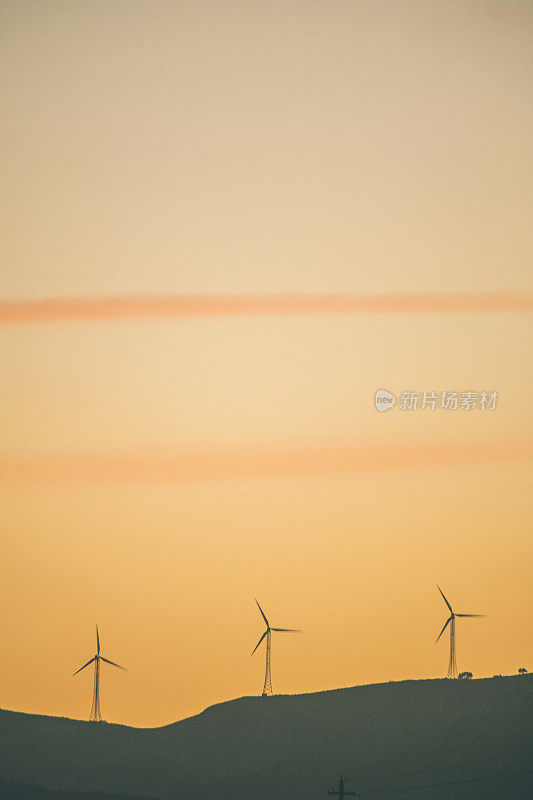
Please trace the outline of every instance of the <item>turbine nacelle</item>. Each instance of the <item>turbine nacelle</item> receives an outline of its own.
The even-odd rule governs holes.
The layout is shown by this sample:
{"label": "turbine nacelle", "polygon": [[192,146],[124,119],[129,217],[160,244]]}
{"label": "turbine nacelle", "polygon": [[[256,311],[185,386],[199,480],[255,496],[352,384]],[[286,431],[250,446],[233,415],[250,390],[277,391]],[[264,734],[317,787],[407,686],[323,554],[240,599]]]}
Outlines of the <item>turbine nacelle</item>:
{"label": "turbine nacelle", "polygon": [[467,614],[454,612],[450,604],[442,591],[437,584],[437,587],[445,602],[450,612],[450,616],[446,622],[438,637],[436,641],[438,641],[442,635],[449,623],[457,617],[464,617],[479,618],[484,617],[487,615],[473,614]]}
{"label": "turbine nacelle", "polygon": [[126,668],[118,664],[107,659],[100,654],[100,644],[98,626],[97,624],[96,627],[97,652],[91,659],[73,674],[73,677],[80,672],[92,663],[101,660],[122,670],[126,671]]}
{"label": "turbine nacelle", "polygon": [[260,638],[258,642],[250,655],[253,655],[260,645],[265,637],[273,631],[276,632],[301,632],[301,630],[295,629],[289,629],[275,628],[270,626],[268,620],[261,607],[257,599],[255,601],[263,618],[266,625],[266,629]]}

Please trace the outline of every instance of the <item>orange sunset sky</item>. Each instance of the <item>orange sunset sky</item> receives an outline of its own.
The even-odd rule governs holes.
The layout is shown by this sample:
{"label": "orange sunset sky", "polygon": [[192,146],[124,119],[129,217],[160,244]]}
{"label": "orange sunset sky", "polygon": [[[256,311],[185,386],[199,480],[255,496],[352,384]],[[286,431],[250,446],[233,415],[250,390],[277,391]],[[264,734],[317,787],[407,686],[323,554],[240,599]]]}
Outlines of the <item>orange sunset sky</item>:
{"label": "orange sunset sky", "polygon": [[[4,178],[0,186],[3,241],[0,286],[0,496],[2,616],[1,708],[87,719],[91,704],[92,673],[71,674],[95,653],[95,621],[100,627],[103,655],[129,668],[126,674],[102,665],[101,710],[106,720],[147,727],[198,713],[211,703],[262,692],[264,649],[249,657],[264,628],[253,597],[257,597],[274,626],[303,629],[301,635],[273,634],[272,681],[276,693],[306,692],[373,682],[446,676],[448,636],[434,642],[448,615],[435,584],[439,583],[458,612],[487,614],[486,619],[457,621],[457,666],[479,677],[533,668],[532,602],[532,269],[533,5],[515,0],[217,2],[5,0],[1,8]],[[374,394],[380,387],[393,392],[499,392],[495,409],[375,410]]]}

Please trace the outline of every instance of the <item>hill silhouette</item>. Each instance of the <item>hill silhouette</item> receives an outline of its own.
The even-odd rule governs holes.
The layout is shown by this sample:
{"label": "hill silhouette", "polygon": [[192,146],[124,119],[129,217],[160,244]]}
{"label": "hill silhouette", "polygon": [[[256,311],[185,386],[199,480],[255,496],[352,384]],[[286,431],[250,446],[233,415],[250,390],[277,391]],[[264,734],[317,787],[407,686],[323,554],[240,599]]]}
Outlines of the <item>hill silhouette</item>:
{"label": "hill silhouette", "polygon": [[323,798],[342,772],[348,779],[348,788],[357,788],[362,800],[493,800],[523,800],[533,797],[533,767],[530,757],[532,738],[532,675],[464,681],[439,680],[392,682],[303,695],[280,695],[269,698],[247,697],[213,706],[198,715],[161,728],[143,729],[2,711],[0,715],[0,780],[35,785],[58,792],[88,792],[166,799],[267,800]]}
{"label": "hill silhouette", "polygon": [[56,791],[31,784],[25,785],[12,782],[0,781],[0,797],[3,800],[155,800],[155,798],[143,798],[138,796],[126,795],[122,794],[120,795],[97,792]]}

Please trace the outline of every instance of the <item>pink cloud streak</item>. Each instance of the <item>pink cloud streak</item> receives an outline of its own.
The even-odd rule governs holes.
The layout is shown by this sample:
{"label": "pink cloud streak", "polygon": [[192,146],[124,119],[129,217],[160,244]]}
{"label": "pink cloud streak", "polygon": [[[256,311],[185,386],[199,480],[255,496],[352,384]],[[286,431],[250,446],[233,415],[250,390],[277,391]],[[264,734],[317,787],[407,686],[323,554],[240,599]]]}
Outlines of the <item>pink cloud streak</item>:
{"label": "pink cloud streak", "polygon": [[479,294],[451,293],[352,295],[279,294],[275,295],[194,295],[152,296],[148,295],[84,298],[64,298],[0,302],[0,324],[40,322],[81,321],[123,319],[151,319],[251,315],[279,315],[365,313],[369,314],[396,313],[476,313],[533,311],[533,293],[498,292]]}
{"label": "pink cloud streak", "polygon": [[396,445],[367,445],[342,448],[242,449],[148,452],[38,455],[23,457],[0,456],[0,478],[1,482],[92,484],[157,484],[229,479],[290,477],[367,472],[383,472],[405,469],[429,469],[435,467],[455,467],[478,463],[524,461],[533,459],[533,441],[519,444],[495,443]]}

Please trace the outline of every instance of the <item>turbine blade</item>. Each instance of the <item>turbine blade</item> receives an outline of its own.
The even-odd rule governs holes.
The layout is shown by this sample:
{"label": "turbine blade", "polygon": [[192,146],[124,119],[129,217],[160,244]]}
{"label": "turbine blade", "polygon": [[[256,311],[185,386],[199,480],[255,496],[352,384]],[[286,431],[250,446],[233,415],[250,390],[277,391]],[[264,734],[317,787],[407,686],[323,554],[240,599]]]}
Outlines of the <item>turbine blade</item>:
{"label": "turbine blade", "polygon": [[92,663],[96,658],[96,656],[93,656],[90,660],[74,673],[73,672],[73,676],[74,676],[80,672]]}
{"label": "turbine blade", "polygon": [[251,656],[253,655],[267,634],[268,632],[268,630],[264,632],[253,651],[252,650]]}
{"label": "turbine blade", "polygon": [[451,606],[446,598],[444,594],[438,585],[437,586],[437,587],[450,611],[453,615],[453,611]]}
{"label": "turbine blade", "polygon": [[486,617],[486,615],[476,614],[455,614],[456,617],[478,617],[476,618]]}
{"label": "turbine blade", "polygon": [[272,631],[281,632],[302,632],[301,630],[297,629],[287,629],[275,628],[271,628]]}
{"label": "turbine blade", "polygon": [[257,599],[255,600],[258,607],[268,629],[270,627],[267,619]]}
{"label": "turbine blade", "polygon": [[100,656],[100,658],[101,660],[106,662],[107,663],[117,667],[125,671],[127,669],[118,664],[109,660],[102,656]]}
{"label": "turbine blade", "polygon": [[444,626],[436,640],[437,643],[439,639],[440,639],[446,628],[453,618],[453,616],[451,616],[447,621]]}
{"label": "turbine blade", "polygon": [[97,654],[101,653],[100,652],[100,645],[98,628],[98,624],[96,624],[96,629],[97,647]]}

